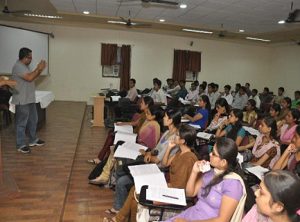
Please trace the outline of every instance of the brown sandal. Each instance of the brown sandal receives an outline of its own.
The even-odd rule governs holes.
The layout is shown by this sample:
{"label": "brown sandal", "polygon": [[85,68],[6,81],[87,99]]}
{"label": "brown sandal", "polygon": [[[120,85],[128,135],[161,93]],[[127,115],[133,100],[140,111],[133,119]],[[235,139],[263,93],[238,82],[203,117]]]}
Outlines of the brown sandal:
{"label": "brown sandal", "polygon": [[112,218],[108,217],[104,217],[102,222],[117,222]]}

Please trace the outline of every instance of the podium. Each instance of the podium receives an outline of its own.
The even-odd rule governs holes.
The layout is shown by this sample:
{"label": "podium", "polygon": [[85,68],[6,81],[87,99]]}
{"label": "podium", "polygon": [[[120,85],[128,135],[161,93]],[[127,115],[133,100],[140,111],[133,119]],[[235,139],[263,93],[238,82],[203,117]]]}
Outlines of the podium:
{"label": "podium", "polygon": [[90,95],[90,98],[93,98],[94,102],[94,109],[93,113],[94,117],[94,121],[92,127],[105,127],[104,122],[104,98],[105,100],[106,96],[101,96],[97,93],[94,93]]}

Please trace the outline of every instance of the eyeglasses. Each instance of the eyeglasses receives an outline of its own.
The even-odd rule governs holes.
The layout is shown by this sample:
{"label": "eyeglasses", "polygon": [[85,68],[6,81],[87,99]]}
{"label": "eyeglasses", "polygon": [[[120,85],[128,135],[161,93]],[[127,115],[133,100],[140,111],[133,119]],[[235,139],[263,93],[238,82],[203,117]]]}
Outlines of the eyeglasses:
{"label": "eyeglasses", "polygon": [[221,157],[218,155],[213,151],[211,152],[212,156]]}

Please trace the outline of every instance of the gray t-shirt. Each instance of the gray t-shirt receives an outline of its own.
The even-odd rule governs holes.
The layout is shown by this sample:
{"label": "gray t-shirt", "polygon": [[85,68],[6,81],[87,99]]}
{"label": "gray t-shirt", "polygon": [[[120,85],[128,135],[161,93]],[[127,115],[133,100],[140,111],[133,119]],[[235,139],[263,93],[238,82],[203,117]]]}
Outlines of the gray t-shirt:
{"label": "gray t-shirt", "polygon": [[30,82],[27,81],[22,78],[25,73],[31,73],[29,66],[26,66],[25,64],[18,60],[15,64],[12,70],[12,79],[18,83],[18,85],[13,87],[13,91],[12,104],[24,105],[32,103],[35,103],[36,100],[35,95],[35,86],[34,81]]}

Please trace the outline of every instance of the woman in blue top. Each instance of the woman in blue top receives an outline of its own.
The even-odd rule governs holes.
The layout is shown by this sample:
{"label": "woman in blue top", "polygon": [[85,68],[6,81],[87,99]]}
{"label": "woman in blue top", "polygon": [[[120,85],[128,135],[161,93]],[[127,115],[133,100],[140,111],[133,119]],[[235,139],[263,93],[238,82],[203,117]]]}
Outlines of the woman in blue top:
{"label": "woman in blue top", "polygon": [[187,114],[186,114],[183,116],[184,118],[189,120],[192,125],[198,125],[202,128],[206,127],[205,126],[205,124],[209,119],[210,112],[211,110],[211,105],[208,96],[204,95],[203,95],[201,96],[200,96],[198,104],[199,104],[199,108],[197,112],[194,117],[192,117]]}
{"label": "woman in blue top", "polygon": [[[242,110],[237,109],[233,109],[230,114],[229,119],[223,122],[222,123],[215,134],[216,138],[225,136],[226,138],[230,138],[234,140],[237,146],[239,146],[245,137],[245,131],[242,125],[243,114]],[[226,126],[226,127],[224,130],[223,128]]]}

